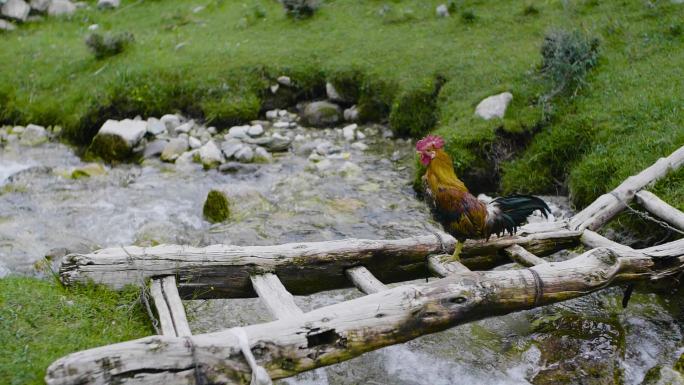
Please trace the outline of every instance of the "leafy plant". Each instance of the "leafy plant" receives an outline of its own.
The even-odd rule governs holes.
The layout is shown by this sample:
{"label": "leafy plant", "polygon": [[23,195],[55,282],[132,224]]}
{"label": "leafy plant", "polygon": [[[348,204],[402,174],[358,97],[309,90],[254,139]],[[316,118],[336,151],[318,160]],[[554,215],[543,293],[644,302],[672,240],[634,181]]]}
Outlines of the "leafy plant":
{"label": "leafy plant", "polygon": [[538,15],[540,11],[539,10],[534,4],[530,3],[525,6],[523,10],[523,15],[527,16],[531,16]]}
{"label": "leafy plant", "polygon": [[287,15],[296,19],[299,19],[311,17],[316,12],[319,7],[319,0],[282,0],[282,3]]}
{"label": "leafy plant", "polygon": [[476,14],[475,14],[474,10],[470,9],[466,10],[464,10],[461,14],[461,19],[466,23],[473,23],[477,18]]}
{"label": "leafy plant", "polygon": [[124,51],[127,46],[134,41],[133,35],[127,32],[114,34],[108,33],[104,35],[97,33],[92,33],[86,38],[85,43],[97,59],[101,59],[119,54]]}
{"label": "leafy plant", "polygon": [[542,58],[541,73],[552,83],[551,91],[544,96],[545,102],[563,92],[569,91],[574,94],[584,84],[587,72],[597,64],[599,55],[598,51],[599,39],[587,35],[579,31],[556,30],[547,33],[542,44],[541,51]]}

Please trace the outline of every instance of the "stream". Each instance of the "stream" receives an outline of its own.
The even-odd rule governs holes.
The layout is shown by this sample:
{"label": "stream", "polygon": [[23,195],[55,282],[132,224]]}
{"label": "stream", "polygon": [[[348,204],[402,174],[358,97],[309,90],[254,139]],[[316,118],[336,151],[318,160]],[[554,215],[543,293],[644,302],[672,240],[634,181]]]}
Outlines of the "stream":
{"label": "stream", "polygon": [[[437,226],[425,204],[417,198],[411,187],[414,150],[412,141],[385,138],[383,126],[364,127],[368,149],[353,148],[343,139],[341,129],[297,129],[300,139],[289,152],[276,154],[272,162],[235,173],[205,170],[197,163],[177,165],[150,158],[141,163],[101,168],[82,161],[69,146],[53,141],[30,148],[13,141],[0,146],[0,277],[9,274],[38,275],[35,265],[47,254],[60,256],[66,252],[86,252],[103,247],[176,243],[203,246],[218,243],[242,245],[264,245],[304,241],[321,241],[348,238],[392,239],[424,234]],[[682,301],[680,297],[636,292],[627,310],[621,308],[622,288],[616,287],[580,298],[541,308],[478,321],[367,354],[355,359],[277,382],[281,384],[321,385],[354,384],[434,385],[463,384],[640,384],[645,383],[684,384],[681,375],[670,368],[682,353]],[[271,320],[258,299],[185,301],[192,330],[196,334]],[[202,218],[202,206],[209,190],[216,188],[227,191],[231,202],[231,221],[213,225]],[[360,292],[346,288],[295,299],[304,311],[358,297]],[[341,151],[315,164],[307,158],[311,141],[327,140]],[[544,197],[551,205],[556,219],[570,216],[566,197]],[[73,171],[85,167],[97,170],[91,177],[73,178]],[[570,251],[553,255],[558,260],[574,256]],[[660,379],[643,382],[650,369],[649,378],[658,373]]]}

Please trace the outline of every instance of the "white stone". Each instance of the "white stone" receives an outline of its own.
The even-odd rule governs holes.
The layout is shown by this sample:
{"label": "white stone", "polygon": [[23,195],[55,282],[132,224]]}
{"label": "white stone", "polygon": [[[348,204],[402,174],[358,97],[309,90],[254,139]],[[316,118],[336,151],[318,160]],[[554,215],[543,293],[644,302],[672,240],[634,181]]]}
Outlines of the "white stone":
{"label": "white stone", "polygon": [[286,76],[280,76],[277,78],[277,82],[282,85],[288,87],[292,85],[292,82],[290,77]]}
{"label": "white stone", "polygon": [[16,29],[16,26],[12,23],[8,21],[1,19],[0,20],[0,31],[12,31]]}
{"label": "white stone", "polygon": [[234,126],[230,128],[228,133],[225,138],[236,138],[240,139],[245,138],[249,135],[247,133],[251,126],[247,125],[242,125],[244,126]]}
{"label": "white stone", "polygon": [[221,148],[226,158],[230,158],[234,156],[237,152],[245,146],[242,142],[241,142],[237,140],[233,139],[224,142],[221,144]]}
{"label": "white stone", "polygon": [[161,116],[160,121],[164,123],[166,127],[169,132],[173,133],[176,127],[177,127],[181,124],[179,116],[172,114],[166,114],[166,115]]}
{"label": "white stone", "polygon": [[97,134],[108,134],[117,136],[123,139],[131,148],[138,144],[145,134],[147,130],[147,122],[143,121],[137,121],[129,119],[125,119],[121,121],[111,120],[107,120]]}
{"label": "white stone", "polygon": [[198,139],[194,137],[189,137],[188,142],[189,145],[191,149],[194,149],[199,148],[202,146],[202,142]]}
{"label": "white stone", "polygon": [[259,146],[256,146],[254,153],[255,158],[266,161],[271,161],[272,157],[270,153],[264,148]]}
{"label": "white stone", "polygon": [[362,131],[358,130],[356,132],[356,138],[360,140],[362,140],[366,138],[366,136]]}
{"label": "white stone", "polygon": [[289,128],[291,127],[291,123],[289,122],[284,122],[278,121],[280,122],[275,122],[273,125],[274,128],[280,129],[285,128]]}
{"label": "white stone", "polygon": [[188,149],[188,141],[184,139],[180,138],[174,138],[169,141],[166,145],[161,154],[161,160],[166,161],[173,161],[175,160]]}
{"label": "white stone", "polygon": [[22,21],[26,21],[29,14],[31,8],[25,1],[21,0],[7,0],[0,9],[0,14],[8,18]]}
{"label": "white stone", "polygon": [[212,135],[215,135],[217,132],[217,128],[213,126],[211,126],[207,128],[207,132]]}
{"label": "white stone", "polygon": [[241,162],[250,162],[253,160],[254,156],[254,151],[248,146],[244,146],[238,150],[234,155],[235,158]]}
{"label": "white stone", "polygon": [[153,117],[149,117],[147,121],[146,128],[148,133],[155,136],[158,135],[167,133],[167,128],[165,124],[161,121],[160,120]]}
{"label": "white stone", "polygon": [[98,8],[103,9],[107,9],[118,8],[120,4],[120,0],[98,0],[97,5]]}
{"label": "white stone", "polygon": [[27,146],[33,146],[41,144],[47,141],[48,139],[47,131],[44,127],[32,124],[28,124],[25,129],[21,136],[20,144]]}
{"label": "white stone", "polygon": [[67,0],[52,0],[48,8],[48,15],[53,16],[68,16],[73,14],[76,10],[76,5]]}
{"label": "white stone", "polygon": [[343,115],[345,121],[354,122],[354,121],[358,121],[359,117],[359,112],[356,106],[356,105],[353,106],[344,110]]}
{"label": "white stone", "polygon": [[436,15],[439,17],[448,17],[449,15],[449,13],[448,8],[446,4],[440,4],[440,5],[436,7]]}
{"label": "white stone", "polygon": [[277,115],[278,113],[278,117],[289,117],[289,112],[287,110],[281,109],[282,110],[278,110]]}
{"label": "white stone", "polygon": [[99,29],[99,25],[97,24],[92,24],[88,26],[88,30],[91,31],[95,31]]}
{"label": "white stone", "polygon": [[503,118],[507,108],[514,95],[509,92],[505,92],[503,93],[491,96],[484,99],[477,105],[475,115],[487,120],[495,118]]}
{"label": "white stone", "polygon": [[343,132],[343,136],[346,141],[352,141],[355,139],[356,133],[358,126],[357,124],[346,125],[342,130]]}
{"label": "white stone", "polygon": [[364,151],[368,149],[368,147],[365,143],[361,142],[356,142],[352,144],[351,147],[357,150]]}
{"label": "white stone", "polygon": [[250,136],[254,137],[262,135],[264,132],[264,127],[258,124],[257,125],[253,125],[248,128],[247,133]]}
{"label": "white stone", "polygon": [[34,10],[40,12],[46,12],[50,4],[51,0],[31,0],[30,3],[30,7]]}
{"label": "white stone", "polygon": [[25,127],[21,126],[14,126],[12,129],[12,133],[17,134],[21,134],[25,131]]}
{"label": "white stone", "polygon": [[346,161],[342,166],[339,171],[344,175],[350,177],[352,177],[360,174],[362,170],[359,166],[352,162],[348,161]]}
{"label": "white stone", "polygon": [[274,94],[276,94],[280,86],[279,84],[274,84],[270,86],[270,91]]}
{"label": "white stone", "polygon": [[326,82],[326,94],[328,99],[334,102],[349,102],[351,101],[347,100],[341,96],[332,83],[328,82]]}
{"label": "white stone", "polygon": [[198,153],[199,150],[195,149],[190,151],[184,152],[175,160],[175,164],[179,166],[187,166],[192,164],[195,162],[195,158]]}
{"label": "white stone", "polygon": [[221,151],[214,141],[210,141],[199,149],[199,156],[201,162],[205,168],[211,168],[217,166],[224,161],[224,159]]}
{"label": "white stone", "polygon": [[273,120],[277,119],[278,115],[278,110],[268,110],[265,115],[267,119],[272,120]]}
{"label": "white stone", "polygon": [[320,172],[321,171],[325,171],[331,168],[332,166],[333,165],[331,160],[327,159],[323,159],[315,164],[316,169]]}
{"label": "white stone", "polygon": [[192,120],[189,121],[180,125],[175,128],[175,133],[177,134],[184,133],[188,133],[193,129],[195,122]]}

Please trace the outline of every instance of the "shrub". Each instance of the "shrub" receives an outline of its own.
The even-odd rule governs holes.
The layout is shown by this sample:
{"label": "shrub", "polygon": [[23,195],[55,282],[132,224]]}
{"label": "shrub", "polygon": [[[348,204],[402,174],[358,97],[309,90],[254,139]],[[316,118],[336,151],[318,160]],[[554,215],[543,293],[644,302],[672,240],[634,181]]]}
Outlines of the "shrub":
{"label": "shrub", "polygon": [[104,35],[97,33],[92,33],[86,38],[85,43],[95,56],[97,59],[101,59],[119,54],[124,51],[127,46],[134,41],[133,35],[127,32],[114,34],[108,33]]}
{"label": "shrub", "polygon": [[461,14],[461,19],[466,23],[473,23],[476,19],[477,17],[475,13],[472,9],[467,9],[469,10],[464,10]]}
{"label": "shrub", "polygon": [[538,15],[540,11],[539,10],[534,4],[527,4],[523,10],[523,15],[527,16],[531,16]]}
{"label": "shrub", "polygon": [[541,51],[542,58],[541,73],[551,82],[551,91],[544,96],[546,102],[558,94],[568,91],[575,93],[585,82],[584,80],[588,71],[597,64],[599,40],[588,36],[579,31],[556,30],[546,34],[542,44]]}
{"label": "shrub", "polygon": [[283,6],[287,15],[294,18],[299,19],[311,17],[316,11],[319,7],[319,0],[282,0]]}

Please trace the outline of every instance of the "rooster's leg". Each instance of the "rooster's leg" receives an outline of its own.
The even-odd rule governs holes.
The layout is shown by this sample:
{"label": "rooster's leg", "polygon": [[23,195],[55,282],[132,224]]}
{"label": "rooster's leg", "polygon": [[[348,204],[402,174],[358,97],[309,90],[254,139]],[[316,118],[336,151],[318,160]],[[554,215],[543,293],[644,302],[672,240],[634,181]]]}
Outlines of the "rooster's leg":
{"label": "rooster's leg", "polygon": [[455,249],[453,254],[451,260],[454,261],[460,262],[460,255],[463,248],[464,242],[463,242],[457,240],[455,245]]}

